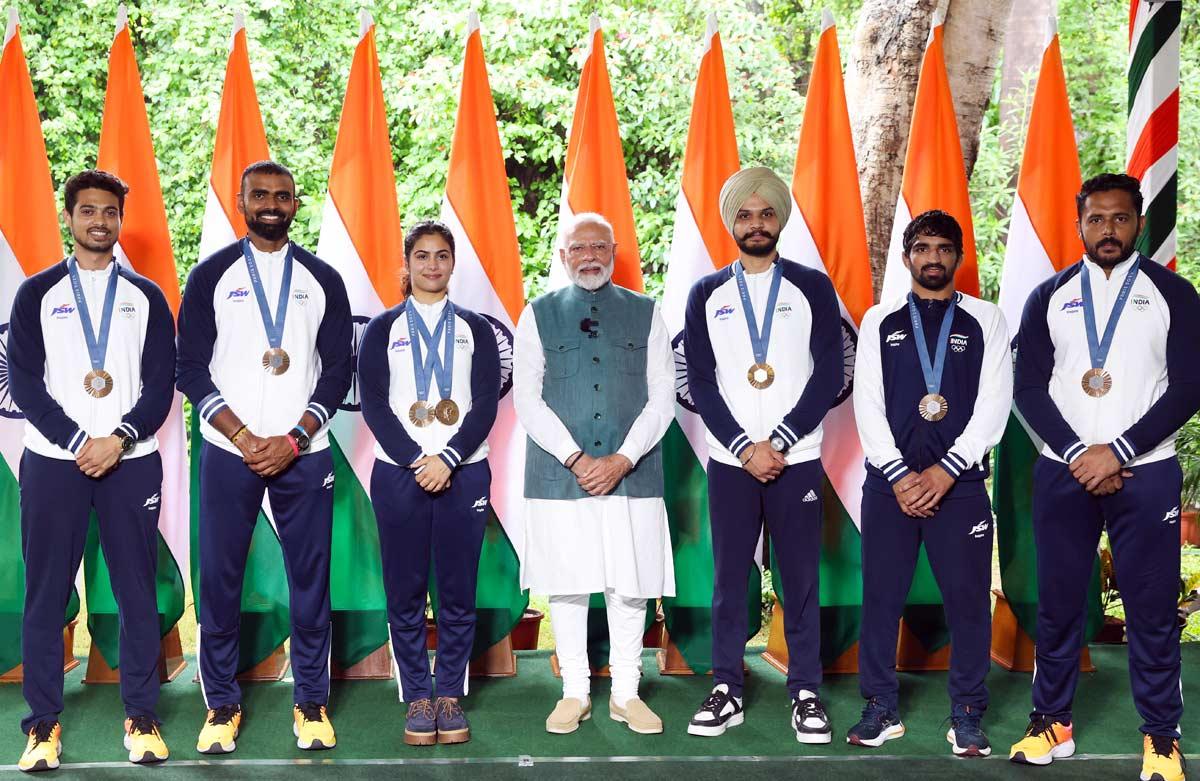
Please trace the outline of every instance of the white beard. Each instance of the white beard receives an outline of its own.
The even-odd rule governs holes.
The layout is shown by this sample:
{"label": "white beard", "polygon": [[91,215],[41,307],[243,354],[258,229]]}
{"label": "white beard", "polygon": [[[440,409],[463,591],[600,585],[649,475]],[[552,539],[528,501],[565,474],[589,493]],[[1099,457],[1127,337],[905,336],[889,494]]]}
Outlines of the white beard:
{"label": "white beard", "polygon": [[589,273],[585,274],[572,270],[568,266],[568,273],[573,283],[579,287],[590,292],[594,291],[605,285],[611,280],[615,264],[615,262],[608,265],[601,265],[599,274]]}

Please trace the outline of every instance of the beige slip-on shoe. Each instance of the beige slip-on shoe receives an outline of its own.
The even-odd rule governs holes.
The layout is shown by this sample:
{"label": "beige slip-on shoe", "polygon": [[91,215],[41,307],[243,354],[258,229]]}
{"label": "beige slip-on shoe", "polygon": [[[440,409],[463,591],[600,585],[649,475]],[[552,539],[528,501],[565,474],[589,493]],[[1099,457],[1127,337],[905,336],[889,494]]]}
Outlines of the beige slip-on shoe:
{"label": "beige slip-on shoe", "polygon": [[661,718],[657,715],[639,698],[634,698],[629,700],[624,708],[619,707],[614,701],[610,699],[610,717],[615,721],[627,724],[632,731],[641,734],[658,734],[663,732],[663,724]]}
{"label": "beige slip-on shoe", "polygon": [[558,701],[554,709],[546,721],[546,731],[553,734],[569,734],[577,730],[581,721],[587,721],[591,716],[591,706],[590,699],[582,701],[575,698],[565,698]]}

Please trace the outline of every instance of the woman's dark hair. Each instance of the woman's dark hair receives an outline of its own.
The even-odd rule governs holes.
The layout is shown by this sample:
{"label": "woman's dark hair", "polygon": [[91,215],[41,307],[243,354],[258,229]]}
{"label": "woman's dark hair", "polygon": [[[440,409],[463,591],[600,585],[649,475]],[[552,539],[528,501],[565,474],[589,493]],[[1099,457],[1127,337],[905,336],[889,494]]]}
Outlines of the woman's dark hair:
{"label": "woman's dark hair", "polygon": [[455,259],[455,240],[450,228],[442,222],[434,220],[423,220],[412,226],[404,237],[404,264],[400,273],[403,294],[407,299],[411,294],[411,282],[408,265],[408,260],[416,243],[424,236],[435,235],[441,237],[448,245],[452,260]]}

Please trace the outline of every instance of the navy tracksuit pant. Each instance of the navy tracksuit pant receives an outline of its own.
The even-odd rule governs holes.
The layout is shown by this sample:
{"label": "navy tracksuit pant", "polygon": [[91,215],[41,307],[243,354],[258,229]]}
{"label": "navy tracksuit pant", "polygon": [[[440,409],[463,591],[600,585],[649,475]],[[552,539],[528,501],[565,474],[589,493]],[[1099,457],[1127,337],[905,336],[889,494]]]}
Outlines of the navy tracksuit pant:
{"label": "navy tracksuit pant", "polygon": [[708,489],[714,561],[714,586],[712,608],[713,642],[712,649],[714,684],[727,684],[733,696],[742,697],[744,677],[743,662],[749,619],[747,604],[748,575],[765,521],[780,570],[773,582],[781,589],[785,606],[784,627],[789,656],[787,687],[794,698],[802,689],[817,693],[822,679],[820,652],[819,557],[821,540],[823,469],[819,459],[787,466],[775,480],[762,484],[743,468],[709,460]]}
{"label": "navy tracksuit pant", "polygon": [[1033,700],[1034,712],[1072,722],[1071,708],[1078,680],[1078,661],[1084,642],[1087,592],[1101,530],[1107,527],[1117,582],[1125,608],[1132,694],[1146,734],[1179,737],[1178,725],[1182,715],[1180,632],[1177,620],[1180,570],[1179,520],[1182,472],[1175,457],[1135,467],[1121,490],[1107,497],[1095,497],[1087,493],[1062,462],[1040,457],[1034,466],[1033,522],[1037,554],[1039,596]]}
{"label": "navy tracksuit pant", "polygon": [[280,474],[266,479],[257,475],[238,456],[204,442],[201,452],[200,543],[200,613],[198,649],[201,688],[208,708],[241,703],[241,691],[235,679],[238,667],[241,602],[246,563],[253,531],[265,491],[281,545],[289,586],[291,629],[291,663],[294,680],[294,702],[327,703],[331,636],[329,582],[333,503],[333,461],[329,449],[299,456]]}
{"label": "navy tracksuit pant", "polygon": [[898,683],[895,671],[899,625],[923,540],[933,574],[941,592],[952,644],[948,689],[952,703],[985,710],[989,700],[985,680],[990,667],[990,594],[993,533],[990,503],[982,481],[957,483],[931,518],[914,518],[904,514],[890,486],[869,476],[863,492],[861,519],[863,590],[862,623],[859,648],[860,692],[865,699],[875,698],[894,711],[898,710]]}
{"label": "navy tracksuit pant", "polygon": [[62,658],[64,617],[83,552],[92,508],[97,513],[100,542],[118,607],[120,692],[127,716],[147,716],[157,721],[155,709],[159,693],[158,661],[160,650],[159,620],[156,600],[157,530],[161,503],[162,465],[158,452],[123,461],[99,480],[84,475],[74,461],[44,457],[26,450],[22,457],[19,476],[22,542],[25,567],[25,597],[22,623],[23,693],[30,711],[20,723],[26,733],[39,721],[56,721],[63,708],[63,677]]}
{"label": "navy tracksuit pant", "polygon": [[397,666],[400,700],[411,702],[434,696],[426,642],[425,609],[432,563],[438,596],[437,696],[458,697],[467,695],[467,669],[474,640],[476,620],[476,591],[480,553],[488,514],[491,474],[487,460],[463,465],[453,472],[448,489],[432,495],[417,485],[413,470],[377,459],[371,476],[371,497],[378,524],[393,657]]}

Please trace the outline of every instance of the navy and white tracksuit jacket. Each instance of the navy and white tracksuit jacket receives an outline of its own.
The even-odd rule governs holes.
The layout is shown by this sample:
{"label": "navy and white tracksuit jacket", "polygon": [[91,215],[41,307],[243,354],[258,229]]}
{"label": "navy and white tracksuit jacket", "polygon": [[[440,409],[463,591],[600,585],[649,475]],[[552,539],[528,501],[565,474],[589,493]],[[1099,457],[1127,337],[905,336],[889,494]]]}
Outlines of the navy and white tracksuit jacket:
{"label": "navy and white tracksuit jacket", "polygon": [[[843,387],[844,367],[840,309],[832,284],[824,274],[779,257],[783,271],[766,359],[775,371],[774,382],[764,390],[751,387],[746,374],[755,359],[732,265],[701,278],[692,288],[687,302],[684,342],[689,392],[707,430],[709,501],[714,554],[713,636],[713,670],[716,683],[727,683],[734,696],[741,696],[743,681],[742,659],[748,627],[746,604],[747,576],[765,520],[779,563],[789,657],[788,688],[793,696],[804,690],[816,692],[821,682],[818,578],[823,472],[820,460],[821,422]],[[787,466],[777,479],[763,485],[742,467],[739,459],[754,443],[779,436],[787,445]],[[747,289],[761,330],[774,267],[760,274],[746,274]]]}
{"label": "navy and white tracksuit jacket", "polygon": [[[376,440],[371,496],[379,531],[393,657],[396,661],[401,700],[410,702],[434,696],[426,647],[425,608],[432,563],[438,596],[438,635],[437,696],[458,697],[468,694],[467,668],[474,643],[478,562],[488,515],[491,473],[487,462],[488,436],[496,417],[500,386],[500,362],[495,330],[485,317],[456,306],[451,397],[461,412],[457,423],[447,426],[436,420],[421,428],[409,420],[409,408],[417,399],[407,308],[412,307],[433,334],[447,306],[454,306],[447,298],[428,306],[411,298],[371,319],[359,347],[358,378],[363,415]],[[437,456],[453,471],[448,489],[431,495],[419,486],[409,465],[424,456]],[[442,399],[436,378],[431,378],[427,400],[432,406]],[[438,355],[444,355],[445,335],[438,339]]]}
{"label": "navy and white tracksuit jacket", "polygon": [[[854,411],[867,463],[861,518],[864,601],[859,653],[860,687],[864,698],[876,698],[894,710],[899,707],[895,666],[898,626],[923,541],[942,595],[954,650],[948,686],[952,703],[983,709],[989,701],[984,681],[989,667],[992,518],[984,481],[989,472],[988,452],[1000,440],[1011,409],[1013,380],[1007,327],[1000,309],[992,304],[958,292],[939,393],[947,400],[947,416],[936,422],[920,417],[918,403],[927,392],[907,297],[871,307],[864,317],[859,336],[854,378]],[[902,512],[891,486],[911,472],[919,472],[936,465],[956,479],[931,518],[912,518]],[[937,354],[936,342],[950,301],[916,298],[931,361]]]}
{"label": "navy and white tracksuit jacket", "polygon": [[[294,244],[293,275],[282,343],[291,360],[287,372],[276,376],[263,371],[262,354],[270,347],[239,241],[209,256],[192,270],[185,289],[179,322],[177,383],[201,416],[200,587],[199,667],[203,692],[209,709],[241,702],[236,680],[241,591],[248,549],[265,490],[289,574],[295,702],[327,702],[330,637],[329,569],[334,479],[326,425],[349,390],[352,372],[350,310],[344,283],[332,267]],[[246,466],[238,449],[209,422],[227,407],[254,433],[262,437],[286,435],[308,412],[321,423],[309,448],[279,475],[262,479]],[[276,312],[287,247],[271,254],[253,250],[272,316]]]}
{"label": "navy and white tracksuit jacket", "polygon": [[[63,708],[62,637],[63,618],[81,560],[91,511],[97,512],[101,544],[121,614],[120,672],[122,697],[128,716],[155,716],[158,688],[159,629],[155,583],[162,470],[155,435],[167,416],[173,398],[174,322],[163,293],[152,281],[113,261],[103,270],[80,270],[81,287],[94,328],[99,329],[110,274],[119,275],[104,367],[114,380],[112,392],[97,399],[85,392],[83,378],[92,368],[65,260],[27,279],[15,294],[8,340],[8,380],[12,398],[26,419],[20,474],[22,541],[26,571],[22,645],[24,668],[23,691],[30,709],[21,726],[26,731],[41,720],[55,721]],[[137,440],[115,468],[97,480],[82,474],[74,459],[88,439],[110,436],[117,429]]]}
{"label": "navy and white tracksuit jacket", "polygon": [[[1200,407],[1200,298],[1187,280],[1143,255],[1104,367],[1112,376],[1111,391],[1095,398],[1082,391],[1082,375],[1092,367],[1084,323],[1081,268],[1088,263],[1097,330],[1102,334],[1121,286],[1135,261],[1133,257],[1113,267],[1109,277],[1086,257],[1038,286],[1027,301],[1016,343],[1016,404],[1042,449],[1034,474],[1033,521],[1038,553],[1039,602],[1037,636],[1037,671],[1033,690],[1034,711],[1070,721],[1084,631],[1087,590],[1100,531],[1107,527],[1126,615],[1132,690],[1145,733],[1177,736],[1181,714],[1179,630],[1175,617],[1180,567],[1178,523],[1182,477],[1174,446],[1175,433]],[[1096,444],[1107,445],[1132,476],[1115,495],[1092,497],[1072,476],[1067,465]]]}

